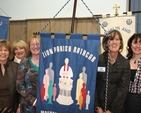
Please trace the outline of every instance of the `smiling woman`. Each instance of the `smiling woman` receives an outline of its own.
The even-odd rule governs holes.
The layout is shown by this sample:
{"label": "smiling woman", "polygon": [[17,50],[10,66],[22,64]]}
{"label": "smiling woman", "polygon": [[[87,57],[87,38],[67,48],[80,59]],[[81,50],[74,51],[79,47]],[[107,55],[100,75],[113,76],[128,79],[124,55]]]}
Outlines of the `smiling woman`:
{"label": "smiling woman", "polygon": [[[123,41],[121,33],[117,30],[112,30],[109,32],[110,38],[110,40],[106,37],[103,38],[102,44],[105,51],[100,56],[99,54],[98,66],[100,68],[98,69],[103,68],[103,70],[98,70],[97,74],[96,85],[95,109],[95,113],[103,113],[104,111],[107,113],[124,113],[124,104],[128,91],[129,84],[130,80],[130,68],[129,61],[123,57],[119,51],[123,49]],[[107,66],[107,61],[109,61],[109,69]],[[107,80],[106,75],[108,72],[109,71],[108,78]],[[106,85],[108,87],[105,89]],[[105,96],[107,99],[107,101],[106,101]],[[106,104],[105,103],[105,102],[108,102]],[[108,50],[109,47],[109,52]],[[109,60],[110,58],[110,62]],[[108,105],[106,106],[104,105]],[[106,107],[106,109],[104,108]]]}
{"label": "smiling woman", "polygon": [[22,40],[17,40],[19,41],[14,41],[12,45],[12,52],[13,56],[14,56],[12,60],[15,62],[20,63],[21,60],[27,56],[28,52],[28,45],[26,44],[27,43]]}
{"label": "smiling woman", "polygon": [[141,102],[140,104],[141,100],[141,78],[140,80],[141,76],[141,33],[136,33],[132,35],[129,39],[127,45],[128,46],[127,49],[128,53],[127,54],[127,58],[130,62],[131,77],[130,82],[128,95],[127,95],[125,107],[126,107],[125,112],[126,113],[141,113],[141,108],[140,110]]}
{"label": "smiling woman", "polygon": [[0,68],[1,66],[0,71],[0,113],[15,113],[18,107],[19,103],[19,97],[18,99],[19,95],[18,92],[16,90],[16,78],[18,67],[18,63],[16,63],[12,61],[9,60],[10,51],[11,47],[9,41],[5,40],[0,40]]}
{"label": "smiling woman", "polygon": [[30,53],[29,57],[27,57],[21,60],[18,70],[17,76],[17,80],[16,84],[17,88],[18,91],[21,96],[20,106],[21,112],[22,113],[30,113],[28,112],[32,113],[36,113],[36,102],[37,92],[38,76],[39,61],[40,45],[40,40],[39,36],[35,35],[36,36],[31,37],[31,39],[30,39],[28,44]]}

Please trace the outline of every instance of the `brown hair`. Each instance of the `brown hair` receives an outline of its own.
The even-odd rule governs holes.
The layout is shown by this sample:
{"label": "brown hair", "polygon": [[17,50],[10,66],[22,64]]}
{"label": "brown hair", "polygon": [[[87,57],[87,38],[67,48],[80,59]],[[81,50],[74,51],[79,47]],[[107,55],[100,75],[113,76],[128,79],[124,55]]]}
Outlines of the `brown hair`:
{"label": "brown hair", "polygon": [[120,52],[122,52],[123,48],[123,41],[121,33],[117,30],[111,30],[109,33],[110,36],[108,37],[105,36],[102,41],[102,46],[105,51],[108,51],[108,43],[109,39],[112,40],[114,39],[116,35],[118,35],[120,40],[121,45],[119,49]]}
{"label": "brown hair", "polygon": [[12,58],[11,57],[11,47],[10,42],[4,39],[0,39],[0,48],[3,47],[7,48],[9,52],[9,56],[8,59]]}
{"label": "brown hair", "polygon": [[133,56],[133,52],[131,48],[133,40],[135,40],[135,43],[137,43],[138,38],[141,42],[141,33],[135,33],[128,39],[127,46],[127,55],[126,56],[129,61]]}

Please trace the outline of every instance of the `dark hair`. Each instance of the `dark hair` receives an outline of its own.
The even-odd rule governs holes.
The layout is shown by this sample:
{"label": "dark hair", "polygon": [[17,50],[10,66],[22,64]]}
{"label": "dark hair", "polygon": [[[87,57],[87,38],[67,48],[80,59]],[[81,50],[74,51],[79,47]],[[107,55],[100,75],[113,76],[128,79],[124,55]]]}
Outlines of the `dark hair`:
{"label": "dark hair", "polygon": [[120,53],[123,49],[123,41],[121,33],[117,30],[111,30],[109,33],[110,36],[108,39],[108,37],[105,36],[102,41],[102,45],[104,50],[107,51],[108,51],[108,45],[107,47],[108,41],[110,37],[110,39],[111,40],[113,40],[115,37],[115,35],[119,35],[119,37],[121,45],[119,49]]}
{"label": "dark hair", "polygon": [[127,55],[126,56],[129,61],[132,57],[133,56],[133,52],[131,48],[132,41],[135,40],[135,43],[137,43],[137,40],[140,39],[141,41],[141,33],[137,33],[133,34],[128,40],[127,45]]}

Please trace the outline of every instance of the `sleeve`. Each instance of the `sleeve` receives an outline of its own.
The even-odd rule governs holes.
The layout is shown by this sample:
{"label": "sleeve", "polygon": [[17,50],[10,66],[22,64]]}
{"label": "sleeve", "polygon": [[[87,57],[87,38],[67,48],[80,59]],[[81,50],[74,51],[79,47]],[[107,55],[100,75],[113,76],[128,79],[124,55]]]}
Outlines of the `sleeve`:
{"label": "sleeve", "polygon": [[126,62],[126,67],[121,70],[123,70],[123,74],[121,80],[121,81],[118,87],[117,96],[116,96],[111,104],[110,108],[109,109],[111,112],[116,113],[120,113],[122,111],[126,97],[128,92],[130,80],[131,73],[130,70],[130,66],[129,62]]}
{"label": "sleeve", "polygon": [[19,66],[18,69],[17,75],[16,88],[18,92],[21,96],[28,104],[32,105],[33,103],[36,99],[35,95],[36,93],[36,88],[34,87],[28,87],[28,85],[26,81],[25,82],[25,78],[27,74],[27,72],[28,72],[30,67],[27,62],[28,62],[26,58],[26,61],[25,59],[21,61]]}

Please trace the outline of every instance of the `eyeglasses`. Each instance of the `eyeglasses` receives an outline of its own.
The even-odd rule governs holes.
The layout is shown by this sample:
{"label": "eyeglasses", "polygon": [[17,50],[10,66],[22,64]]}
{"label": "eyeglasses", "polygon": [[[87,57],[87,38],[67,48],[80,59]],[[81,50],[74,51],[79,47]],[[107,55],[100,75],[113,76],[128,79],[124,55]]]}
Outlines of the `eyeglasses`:
{"label": "eyeglasses", "polygon": [[40,43],[33,43],[29,45],[33,47],[36,46],[40,46]]}

